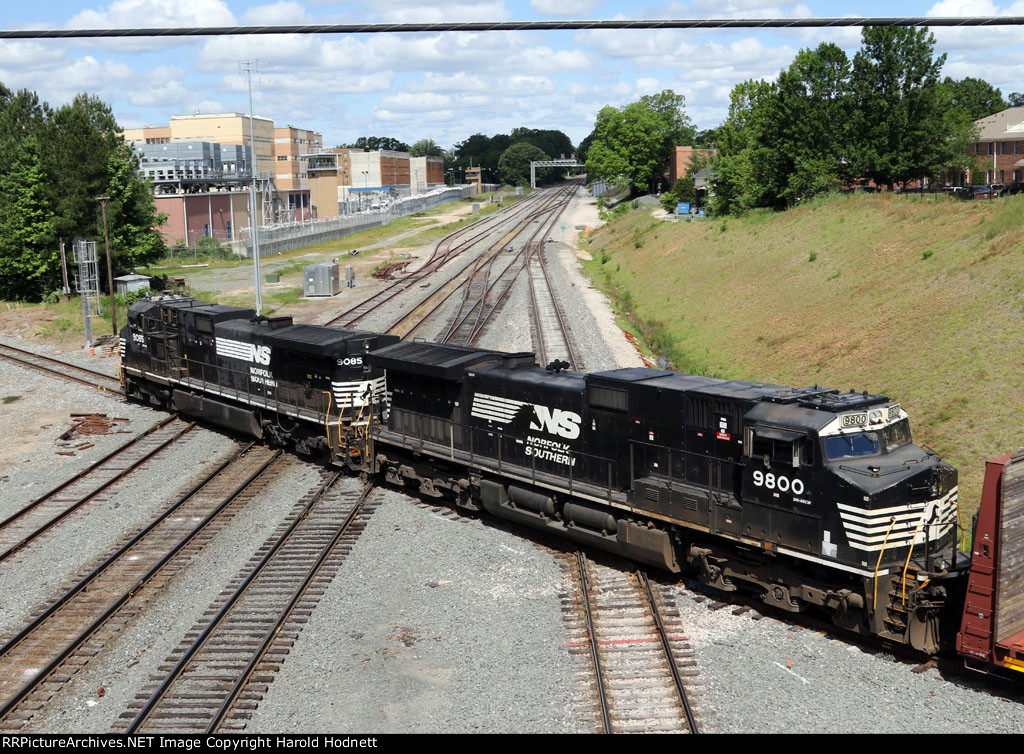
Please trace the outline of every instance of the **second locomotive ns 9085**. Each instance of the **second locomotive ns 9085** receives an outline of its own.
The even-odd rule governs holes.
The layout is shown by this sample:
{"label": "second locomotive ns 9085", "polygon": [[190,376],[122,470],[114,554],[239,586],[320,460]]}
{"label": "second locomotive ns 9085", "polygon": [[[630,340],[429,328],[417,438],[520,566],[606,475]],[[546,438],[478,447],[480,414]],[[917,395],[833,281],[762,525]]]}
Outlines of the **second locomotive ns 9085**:
{"label": "second locomotive ns 9085", "polygon": [[710,378],[649,369],[624,369],[588,374],[538,367],[532,354],[510,354],[430,343],[398,342],[397,337],[256,318],[253,311],[167,297],[134,304],[122,333],[123,381],[133,397],[170,406],[362,472],[516,522],[673,571],[687,570],[721,590],[748,589],[782,610],[822,610],[840,627],[890,638],[933,653],[953,642],[969,559],[958,551],[957,474],[935,454],[913,443],[906,411],[885,396]]}

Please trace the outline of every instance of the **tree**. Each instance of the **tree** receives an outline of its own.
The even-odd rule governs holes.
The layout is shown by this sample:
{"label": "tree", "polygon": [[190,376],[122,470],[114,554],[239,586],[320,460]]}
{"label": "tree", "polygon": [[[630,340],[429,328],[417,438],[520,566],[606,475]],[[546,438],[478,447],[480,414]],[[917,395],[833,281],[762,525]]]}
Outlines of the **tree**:
{"label": "tree", "polygon": [[45,293],[58,287],[59,265],[54,225],[52,221],[46,196],[45,175],[42,168],[35,138],[24,140],[8,171],[0,179],[0,196],[4,197],[0,205],[0,296],[7,298],[41,297]]}
{"label": "tree", "polygon": [[683,110],[684,97],[669,90],[665,90],[659,94],[646,96],[621,108],[608,106],[599,111],[592,140],[587,153],[586,167],[590,180],[627,181],[634,193],[644,189],[653,193],[666,171],[675,145],[692,143],[696,132]]}
{"label": "tree", "polygon": [[594,131],[591,131],[591,133],[583,139],[575,150],[578,161],[585,164],[586,162],[589,149],[594,137]]}
{"label": "tree", "polygon": [[1011,107],[1020,107],[1024,106],[1024,93],[1012,92],[1007,98],[1008,105]]}
{"label": "tree", "polygon": [[573,153],[573,145],[568,136],[559,130],[543,130],[520,127],[513,130],[509,137],[512,143],[523,141],[533,144],[547,154],[551,155],[551,159],[569,159]]}
{"label": "tree", "polygon": [[478,133],[459,143],[454,145],[455,163],[454,167],[461,170],[471,167],[481,167],[494,171],[498,171],[498,163],[505,150],[513,143],[508,135],[500,134],[490,137]]}
{"label": "tree", "polygon": [[160,256],[165,248],[162,236],[156,228],[166,220],[166,215],[157,214],[150,188],[139,179],[139,166],[138,159],[131,147],[122,142],[108,157],[107,166],[108,185],[106,195],[110,197],[107,204],[108,225],[112,256],[120,269],[131,269]]}
{"label": "tree", "polygon": [[669,212],[674,212],[679,202],[694,202],[696,196],[693,175],[689,175],[678,179],[670,190],[662,195],[661,200],[661,204],[664,209]]}
{"label": "tree", "polygon": [[888,186],[939,173],[949,157],[950,146],[939,77],[946,56],[933,57],[935,38],[927,30],[908,27],[865,27],[862,32],[863,47],[853,59],[852,85],[856,105],[853,127],[854,155],[853,165],[856,173]]}
{"label": "tree", "polygon": [[[529,185],[530,177],[530,162],[535,161],[543,161],[551,159],[546,153],[528,142],[518,142],[507,148],[498,161],[498,169],[502,182],[514,185]],[[537,177],[540,181],[547,175],[538,173]]]}
{"label": "tree", "polygon": [[711,165],[712,209],[715,214],[740,214],[754,207],[774,206],[778,195],[773,195],[760,176],[755,179],[754,155],[766,130],[764,115],[767,103],[775,94],[774,84],[758,80],[749,80],[736,86],[732,91],[729,113],[725,123],[718,129],[718,147]]}
{"label": "tree", "polygon": [[952,107],[965,113],[973,121],[986,117],[1007,108],[1007,103],[1003,101],[1000,91],[984,80],[968,77],[958,81],[946,76],[942,86],[947,90]]}
{"label": "tree", "polygon": [[418,140],[408,151],[410,155],[414,157],[433,156],[443,156],[444,152],[431,138]]}
{"label": "tree", "polygon": [[77,236],[100,240],[103,236],[98,196],[108,196],[108,221],[116,273],[159,255],[163,250],[163,240],[155,229],[163,219],[157,215],[149,187],[138,173],[139,165],[133,150],[126,143],[108,105],[83,93],[55,111],[39,101],[35,93],[24,90],[14,94],[0,84],[0,292],[18,298],[35,298],[57,287],[61,278],[56,246],[61,238],[67,241]]}
{"label": "tree", "polygon": [[353,148],[362,149],[368,151],[377,151],[381,150],[390,151],[408,152],[410,148],[406,143],[392,137],[362,136],[357,139],[354,143],[339,145],[339,148]]}

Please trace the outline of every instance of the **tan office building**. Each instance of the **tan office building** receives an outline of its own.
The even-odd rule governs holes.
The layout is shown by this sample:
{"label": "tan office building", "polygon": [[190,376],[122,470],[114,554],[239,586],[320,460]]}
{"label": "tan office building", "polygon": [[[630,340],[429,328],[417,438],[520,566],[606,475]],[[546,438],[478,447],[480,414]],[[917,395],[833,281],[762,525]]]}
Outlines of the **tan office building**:
{"label": "tan office building", "polygon": [[353,148],[334,148],[329,150],[321,150],[300,155],[301,171],[306,174],[309,186],[310,202],[315,209],[317,217],[337,217],[339,213],[339,187],[352,185],[352,153],[362,153],[364,150]]}
{"label": "tan office building", "polygon": [[223,113],[219,114],[173,115],[169,123],[171,142],[188,141],[207,141],[219,143],[223,145],[251,145],[255,156],[257,175],[275,175],[274,142],[274,125],[271,119],[260,116],[252,116],[252,128],[255,145],[250,138],[250,119],[248,115],[237,113]]}

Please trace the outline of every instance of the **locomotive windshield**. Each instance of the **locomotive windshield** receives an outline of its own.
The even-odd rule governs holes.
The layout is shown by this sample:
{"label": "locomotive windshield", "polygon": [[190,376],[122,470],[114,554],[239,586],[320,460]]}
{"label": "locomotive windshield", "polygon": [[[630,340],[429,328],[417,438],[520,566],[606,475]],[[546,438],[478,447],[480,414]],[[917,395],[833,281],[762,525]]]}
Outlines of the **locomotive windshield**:
{"label": "locomotive windshield", "polygon": [[878,430],[853,433],[825,438],[825,455],[830,460],[837,460],[845,458],[873,455],[890,452],[911,442],[909,423],[906,418]]}

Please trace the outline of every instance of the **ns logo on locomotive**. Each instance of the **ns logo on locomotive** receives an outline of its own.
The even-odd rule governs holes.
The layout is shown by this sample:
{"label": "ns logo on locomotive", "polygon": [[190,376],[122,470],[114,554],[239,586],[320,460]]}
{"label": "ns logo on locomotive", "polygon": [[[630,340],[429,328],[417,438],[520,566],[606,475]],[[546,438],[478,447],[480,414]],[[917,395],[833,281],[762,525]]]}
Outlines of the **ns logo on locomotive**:
{"label": "ns logo on locomotive", "polygon": [[953,644],[970,559],[958,550],[957,473],[933,452],[913,443],[906,411],[884,396],[817,388],[800,389],[634,368],[587,374],[537,366],[533,354],[512,354],[432,343],[401,342],[394,336],[291,323],[290,318],[256,318],[252,310],[208,304],[180,296],[136,302],[122,335],[122,377],[129,396],[176,409],[328,461],[436,497],[675,572],[687,569],[720,590],[746,590],[787,611],[815,610],[850,631],[884,636],[931,653]]}

